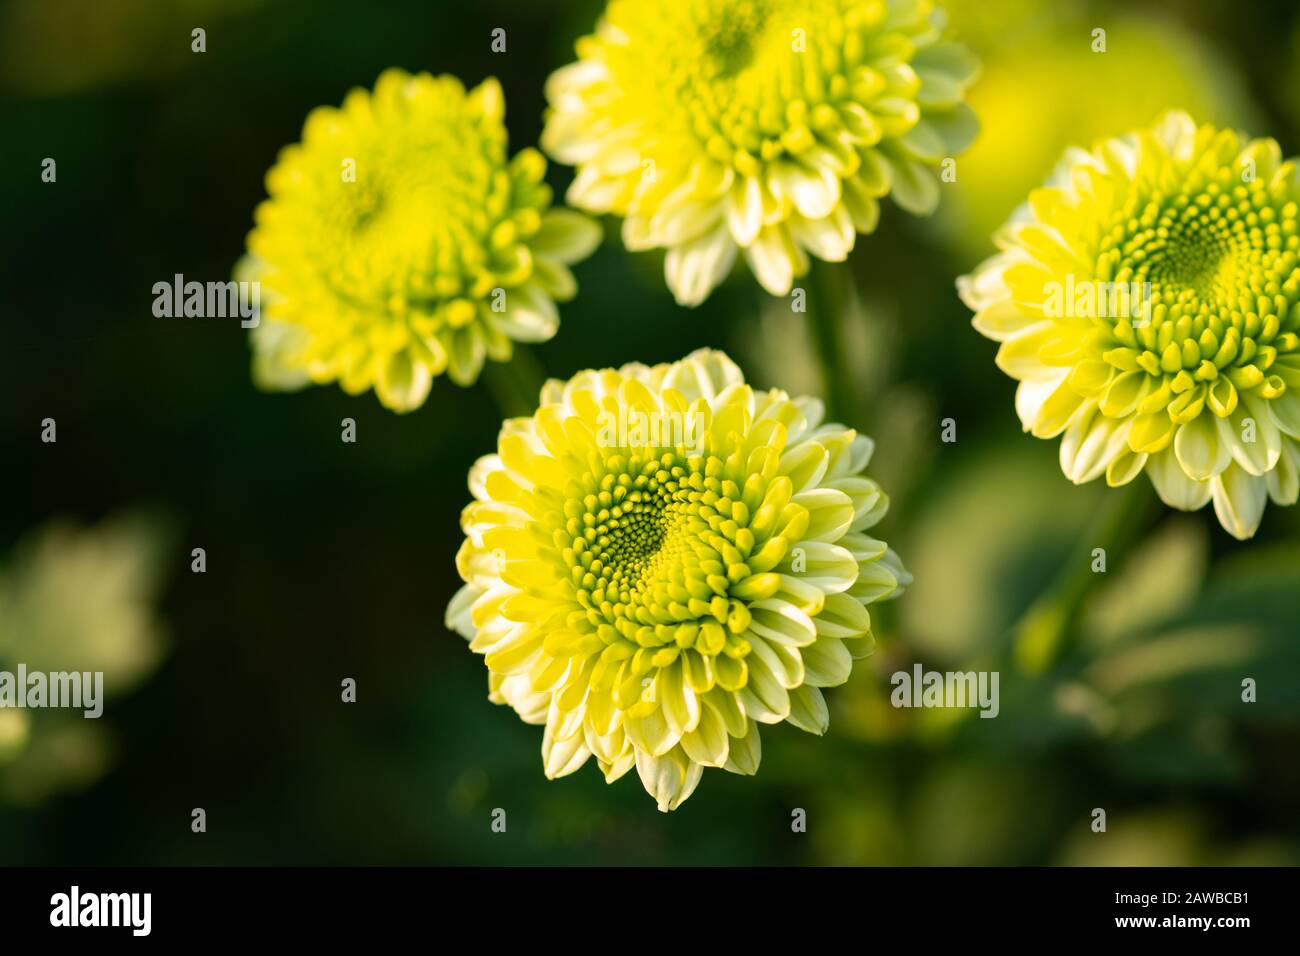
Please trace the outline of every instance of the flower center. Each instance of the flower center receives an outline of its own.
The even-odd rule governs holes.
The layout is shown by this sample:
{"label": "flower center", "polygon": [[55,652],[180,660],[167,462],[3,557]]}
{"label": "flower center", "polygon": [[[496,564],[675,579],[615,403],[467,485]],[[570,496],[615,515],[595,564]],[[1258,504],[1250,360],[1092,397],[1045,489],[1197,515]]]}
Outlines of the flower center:
{"label": "flower center", "polygon": [[[1231,267],[1234,243],[1231,236],[1222,225],[1188,229],[1183,222],[1163,227],[1163,235],[1155,236],[1146,252],[1151,265],[1146,272],[1153,284],[1159,283],[1162,295],[1167,295],[1175,301],[1189,301],[1191,292],[1197,299],[1210,300],[1227,298],[1231,286],[1224,288],[1218,280],[1225,265]],[[1196,226],[1206,225],[1198,222]]]}
{"label": "flower center", "polygon": [[625,94],[619,102],[643,111],[642,124],[648,135],[670,139],[679,136],[707,149],[719,162],[732,163],[746,175],[755,174],[760,164],[814,145],[816,129],[835,120],[827,111],[850,95],[869,100],[885,85],[877,72],[849,61],[852,50],[860,60],[867,30],[887,15],[884,3],[859,5],[847,13],[841,0],[703,0],[659,5],[653,16],[612,11],[616,22],[635,37],[635,42],[609,46],[608,62]]}
{"label": "flower center", "polygon": [[725,77],[731,77],[748,67],[754,61],[757,40],[767,18],[766,4],[750,2],[738,5],[726,15],[701,26],[701,35],[709,60],[716,70],[716,74]]}
{"label": "flower center", "polygon": [[1110,221],[1099,243],[1098,276],[1132,291],[1136,306],[1124,315],[1110,314],[1115,326],[1104,349],[1104,360],[1124,371],[1143,369],[1152,378],[1167,379],[1177,395],[1226,376],[1237,391],[1261,387],[1271,396],[1284,388],[1280,379],[1267,373],[1279,354],[1300,349],[1300,276],[1296,202],[1277,202],[1264,181],[1243,182],[1233,167],[1192,175],[1177,193],[1138,189]]}
{"label": "flower center", "polygon": [[464,293],[464,277],[494,266],[489,234],[497,220],[485,210],[509,207],[509,179],[489,181],[487,163],[468,161],[455,146],[439,136],[428,136],[395,153],[382,143],[355,143],[356,180],[342,179],[333,156],[325,157],[320,177],[335,180],[317,193],[322,227],[316,235],[302,237],[315,248],[318,262],[325,266],[324,276],[340,295],[360,300],[373,300],[384,309],[403,303],[430,303],[444,296]]}
{"label": "flower center", "polygon": [[565,509],[568,543],[562,554],[570,569],[578,604],[606,644],[625,643],[637,648],[694,648],[704,654],[718,654],[729,643],[737,650],[747,650],[738,636],[749,626],[749,613],[741,602],[727,596],[732,583],[750,575],[745,561],[755,539],[738,517],[747,519],[736,484],[720,478],[725,462],[712,455],[685,456],[668,450],[658,457],[616,453],[604,461],[600,474],[588,473],[580,483],[587,493],[570,499]]}

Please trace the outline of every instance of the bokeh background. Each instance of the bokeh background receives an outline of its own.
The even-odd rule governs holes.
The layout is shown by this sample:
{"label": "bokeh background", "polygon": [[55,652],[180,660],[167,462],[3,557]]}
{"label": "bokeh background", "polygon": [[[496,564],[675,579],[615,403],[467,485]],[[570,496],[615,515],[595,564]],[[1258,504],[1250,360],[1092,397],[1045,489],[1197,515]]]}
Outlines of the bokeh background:
{"label": "bokeh background", "polygon": [[[0,666],[105,669],[111,695],[102,721],[0,711],[0,864],[682,863],[705,864],[1211,864],[1300,863],[1300,509],[1269,508],[1256,541],[1235,543],[1209,514],[1166,513],[1144,486],[1129,496],[1069,484],[1058,471],[1055,445],[1020,435],[1012,391],[954,294],[953,279],[991,251],[988,235],[1046,174],[1065,146],[1147,123],[1167,107],[1278,138],[1288,156],[1300,152],[1300,7],[1262,0],[953,0],[951,22],[986,63],[971,99],[985,126],[933,220],[914,220],[888,205],[878,233],[858,240],[839,332],[852,385],[836,412],[878,440],[873,470],[895,501],[883,530],[918,580],[879,620],[879,651],[829,698],[832,729],[820,740],[785,726],[764,733],[763,767],[753,779],[711,770],[682,810],[661,816],[633,775],[607,787],[593,766],[551,783],[540,770],[540,731],[487,701],[484,665],[444,625],[469,464],[492,447],[501,415],[489,389],[438,384],[424,409],[402,418],[332,387],[272,396],[252,388],[246,334],[234,321],[153,318],[152,283],[172,277],[224,280],[241,252],[265,172],[314,106],[334,103],[390,66],[503,81],[513,150],[538,141],[545,80],[598,18],[599,2],[357,3],[352,0],[13,0],[0,4],[0,265]],[[628,361],[669,361],[705,344],[729,350],[756,383],[815,393],[825,389],[806,316],[766,296],[741,272],[693,312],[673,305],[656,255],[628,255],[612,240],[576,269],[581,291],[536,359],[553,376]],[[932,669],[993,669],[1001,672],[1001,716],[890,708],[888,675],[917,661]],[[1042,622],[1063,622],[1049,663],[1027,668]],[[1088,572],[1092,546],[1109,545],[1107,574]],[[340,442],[341,418],[357,420],[357,444]],[[42,158],[57,159],[57,183],[40,182]],[[1108,810],[1107,834],[1090,831],[1094,807]],[[190,52],[192,28],[207,30],[207,53]],[[40,442],[42,419],[57,420],[57,444]],[[792,809],[807,810],[808,833],[791,833]],[[340,682],[357,680],[358,703],[341,703]],[[207,810],[208,833],[190,832],[194,807]],[[506,28],[507,52],[489,52],[493,28]],[[507,809],[507,833],[488,827],[495,807]],[[1258,681],[1258,702],[1240,700],[1245,677]],[[190,571],[195,547],[207,550],[207,573]],[[1091,52],[1093,29],[1107,30],[1107,52]],[[550,179],[562,191],[572,173],[553,164]],[[957,442],[940,441],[943,419],[956,421]]]}

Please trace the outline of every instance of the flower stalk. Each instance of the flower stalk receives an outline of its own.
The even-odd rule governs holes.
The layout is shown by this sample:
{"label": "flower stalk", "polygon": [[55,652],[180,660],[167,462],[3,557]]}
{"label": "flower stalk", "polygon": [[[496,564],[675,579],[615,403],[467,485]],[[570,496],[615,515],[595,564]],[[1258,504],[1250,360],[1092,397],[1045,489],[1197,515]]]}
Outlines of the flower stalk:
{"label": "flower stalk", "polygon": [[1079,616],[1088,598],[1108,573],[1123,566],[1124,557],[1133,541],[1142,535],[1156,510],[1154,497],[1149,488],[1132,482],[1113,494],[1105,496],[1084,533],[1079,537],[1053,583],[1039,596],[1021,618],[1014,631],[1013,654],[1017,664],[1026,674],[1042,674],[1060,662],[1080,636]]}

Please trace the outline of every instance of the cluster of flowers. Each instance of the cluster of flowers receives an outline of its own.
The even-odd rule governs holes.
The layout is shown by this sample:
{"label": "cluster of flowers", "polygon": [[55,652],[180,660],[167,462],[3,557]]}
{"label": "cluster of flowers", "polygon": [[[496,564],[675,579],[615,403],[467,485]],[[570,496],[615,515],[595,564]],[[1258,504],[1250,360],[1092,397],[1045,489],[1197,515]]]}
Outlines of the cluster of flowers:
{"label": "cluster of flowers", "polygon": [[[742,257],[765,290],[783,296],[816,258],[837,263],[877,224],[883,196],[918,215],[937,207],[940,165],[972,141],[977,127],[963,96],[978,67],[965,49],[945,38],[943,13],[927,0],[613,0],[594,32],[577,43],[578,60],[550,77],[543,149],[576,170],[565,208],[555,208],[541,152],[508,153],[501,88],[491,78],[469,92],[456,78],[390,71],[334,108],[318,108],[272,170],[239,273],[263,286],[264,321],[252,334],[255,379],[268,389],[336,382],[402,413],[420,407],[440,373],[467,387],[488,361],[508,361],[516,342],[543,342],[558,331],[557,305],[577,293],[571,269],[598,246],[602,231],[587,214],[618,215],[628,250],[663,249],[666,284],[681,305],[700,304]],[[464,581],[446,620],[486,659],[491,699],[542,726],[545,774],[568,775],[593,756],[608,781],[634,768],[662,811],[675,808],[693,792],[706,766],[753,774],[760,761],[759,725],[784,722],[821,734],[829,721],[821,688],[839,685],[872,646],[871,604],[898,595],[911,579],[892,549],[870,534],[889,501],[866,473],[872,441],[824,417],[819,400],[752,388],[728,356],[705,349],[672,364],[585,371],[544,385],[536,413],[504,422],[495,451],[473,466],[457,567]],[[1145,471],[1166,503],[1191,510],[1212,501],[1225,528],[1242,538],[1255,533],[1266,498],[1294,504],[1300,467],[1300,289],[1296,170],[1271,139],[1250,141],[1171,114],[1152,128],[1069,153],[1058,171],[996,237],[1001,252],[958,283],[979,332],[1001,343],[997,364],[1020,383],[1015,404],[1027,432],[1061,439],[1061,467],[1070,480],[1124,484]],[[1146,319],[1048,308],[1044,289],[1119,282],[1150,290]],[[636,434],[603,425],[636,417],[691,426]]]}

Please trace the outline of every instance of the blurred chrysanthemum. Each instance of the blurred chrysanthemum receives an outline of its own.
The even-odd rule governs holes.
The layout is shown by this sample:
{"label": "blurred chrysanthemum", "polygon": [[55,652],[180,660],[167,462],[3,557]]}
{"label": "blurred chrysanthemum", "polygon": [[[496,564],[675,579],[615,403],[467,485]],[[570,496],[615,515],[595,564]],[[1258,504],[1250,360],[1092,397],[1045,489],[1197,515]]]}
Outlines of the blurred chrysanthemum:
{"label": "blurred chrysanthemum", "polygon": [[740,248],[763,287],[782,296],[808,267],[808,255],[841,262],[853,247],[856,234],[874,231],[879,215],[878,199],[889,193],[907,211],[928,215],[939,202],[939,182],[935,167],[965,147],[976,132],[973,116],[961,100],[977,66],[963,48],[942,39],[942,16],[928,0],[612,0],[595,33],[578,41],[578,61],[552,74],[546,89],[551,108],[542,143],[554,158],[578,167],[568,201],[591,212],[623,215],[623,240],[629,249],[665,248],[667,282],[680,304],[698,305],[727,274]]}
{"label": "blurred chrysanthemum", "polygon": [[354,89],[339,108],[319,107],[306,119],[302,143],[286,148],[266,177],[269,199],[260,205],[238,277],[262,283],[263,317],[253,334],[255,377],[263,387],[286,388],[337,381],[353,395],[373,387],[383,404],[400,412],[419,407],[426,398],[433,378],[444,371],[460,386],[474,383],[485,360],[508,361],[513,342],[547,341],[559,326],[555,301],[570,298],[577,288],[567,265],[586,257],[600,240],[598,226],[577,212],[552,208],[543,155],[529,148],[508,159],[503,96],[493,78],[467,93],[457,78],[389,70],[380,77],[373,93]]}
{"label": "blurred chrysanthemum", "polygon": [[1061,437],[1061,469],[1076,484],[1104,475],[1111,486],[1125,485],[1145,469],[1161,498],[1172,507],[1194,511],[1212,500],[1222,525],[1238,539],[1254,535],[1269,495],[1279,504],[1295,504],[1300,480],[1300,239],[1297,229],[1300,176],[1272,139],[1248,140],[1237,132],[1196,125],[1185,113],[1168,113],[1153,128],[1099,143],[1091,152],[1070,150],[1046,188],[1037,190],[997,237],[1000,252],[958,283],[979,332],[1001,343],[997,364],[1020,384],[1015,403],[1024,428],[1040,438]]}
{"label": "blurred chrysanthemum", "polygon": [[[165,629],[156,609],[169,533],[166,524],[153,517],[139,515],[114,517],[91,529],[60,523],[49,525],[22,540],[0,570],[0,670],[12,671],[21,663],[33,672],[77,671],[102,672],[104,697],[115,697],[138,684],[157,668],[165,649]],[[0,800],[37,801],[53,791],[90,782],[111,764],[112,744],[97,720],[83,720],[80,713],[57,710],[0,710]]]}
{"label": "blurred chrysanthemum", "polygon": [[819,401],[750,387],[729,357],[703,349],[674,364],[582,372],[567,382],[552,380],[544,388],[538,413],[504,423],[497,453],[478,460],[469,479],[475,500],[462,513],[466,538],[457,560],[465,585],[447,608],[447,622],[487,659],[491,700],[512,706],[525,722],[546,725],[541,753],[548,778],[572,773],[594,754],[609,782],[635,767],[662,811],[675,808],[693,792],[706,765],[751,775],[760,761],[759,725],[787,721],[808,732],[823,733],[829,718],[820,688],[845,682],[854,658],[870,653],[873,640],[867,604],[896,595],[911,580],[885,543],[865,534],[885,513],[888,499],[864,472],[872,451],[871,440],[837,424],[823,424]]}

